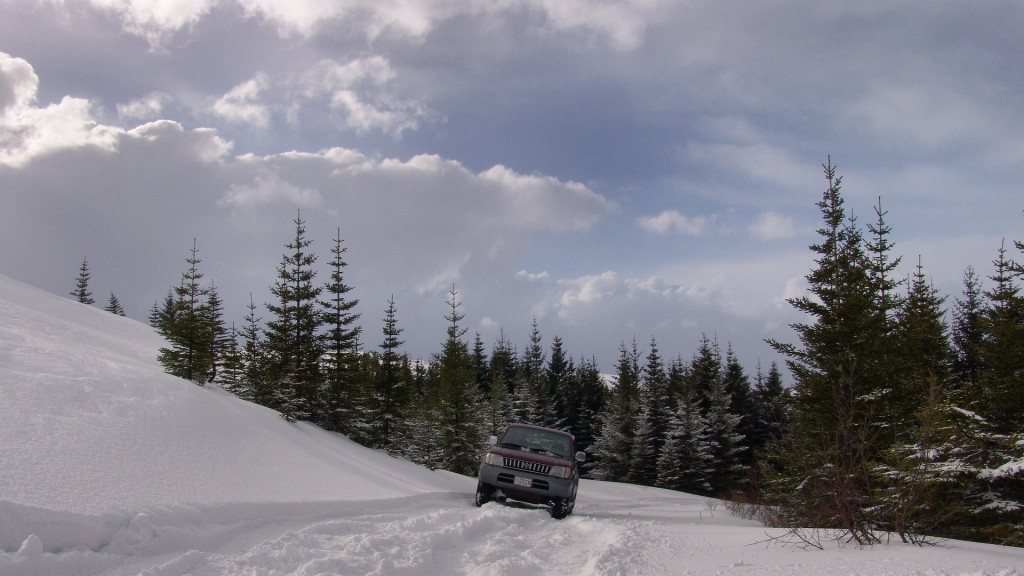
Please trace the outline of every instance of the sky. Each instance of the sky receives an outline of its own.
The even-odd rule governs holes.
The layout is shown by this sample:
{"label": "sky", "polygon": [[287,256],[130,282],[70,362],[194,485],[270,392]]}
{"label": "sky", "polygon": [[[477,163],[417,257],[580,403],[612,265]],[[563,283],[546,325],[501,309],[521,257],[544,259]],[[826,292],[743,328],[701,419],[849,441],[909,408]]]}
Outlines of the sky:
{"label": "sky", "polygon": [[969,265],[987,278],[1002,241],[1024,240],[1024,97],[1024,7],[1018,2],[894,2],[598,0],[0,0],[0,273],[60,295],[72,291],[82,259],[88,259],[91,289],[100,306],[114,292],[130,316],[140,319],[179,281],[195,239],[201,271],[225,300],[227,320],[241,323],[251,297],[265,321],[275,275],[301,214],[322,281],[329,280],[330,250],[339,234],[345,247],[345,279],[358,301],[365,349],[379,346],[388,299],[393,296],[407,353],[423,359],[440,350],[454,285],[466,329],[490,347],[502,334],[523,349],[534,321],[547,346],[558,335],[573,358],[594,357],[603,371],[612,372],[621,346],[636,342],[644,355],[653,337],[663,358],[690,358],[704,334],[731,348],[749,373],[780,359],[764,340],[796,341],[790,324],[804,320],[785,300],[803,294],[821,219],[815,204],[827,186],[821,165],[831,160],[842,177],[846,209],[865,226],[881,202],[904,276],[918,264],[952,303]]}

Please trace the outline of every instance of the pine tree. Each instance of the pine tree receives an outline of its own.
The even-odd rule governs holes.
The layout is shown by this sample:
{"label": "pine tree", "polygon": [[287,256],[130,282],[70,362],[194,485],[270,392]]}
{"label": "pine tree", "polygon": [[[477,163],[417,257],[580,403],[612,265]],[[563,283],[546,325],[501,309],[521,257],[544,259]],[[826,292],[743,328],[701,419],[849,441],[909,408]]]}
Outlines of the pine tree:
{"label": "pine tree", "polygon": [[89,283],[91,275],[88,266],[87,258],[83,258],[76,283],[75,290],[70,293],[79,303],[90,305],[94,304],[95,302],[89,289]]}
{"label": "pine tree", "polygon": [[756,383],[752,393],[752,398],[754,421],[752,428],[751,449],[756,453],[765,449],[782,438],[787,431],[792,414],[791,400],[788,389],[784,386],[780,370],[777,364],[773,362],[770,367],[768,373],[764,374],[759,367],[756,378]]}
{"label": "pine tree", "polygon": [[941,387],[943,395],[950,378],[952,359],[943,305],[945,300],[929,282],[923,272],[923,267],[920,260],[910,283],[908,295],[903,299],[897,318],[897,328],[895,352],[899,367],[898,371],[894,370],[894,383],[901,392],[894,395],[892,407],[897,416],[892,421],[898,435],[913,433],[917,425],[915,415],[931,393],[931,388],[937,385]]}
{"label": "pine tree", "polygon": [[223,319],[223,305],[216,286],[211,282],[206,292],[206,298],[199,308],[199,312],[204,329],[209,338],[207,343],[209,359],[209,367],[206,377],[206,382],[214,382],[217,378],[229,349],[235,342]]}
{"label": "pine tree", "polygon": [[724,380],[720,378],[711,384],[711,388],[706,391],[707,411],[704,417],[706,438],[709,445],[711,461],[711,469],[708,480],[714,493],[724,494],[740,486],[740,482],[744,477],[745,468],[742,459],[745,448],[743,435],[737,431],[741,418],[730,410],[732,400]]}
{"label": "pine tree", "polygon": [[773,485],[773,496],[779,505],[796,515],[792,520],[805,526],[828,526],[838,528],[861,545],[877,541],[870,516],[873,462],[881,451],[888,448],[887,433],[891,434],[891,422],[885,422],[889,377],[883,373],[889,366],[882,348],[889,343],[887,324],[880,304],[886,301],[878,291],[884,285],[878,278],[879,266],[865,253],[863,239],[854,219],[847,220],[840,191],[841,179],[830,162],[823,166],[829,185],[818,205],[825,224],[818,232],[822,242],[811,247],[816,256],[817,268],[807,275],[811,296],[790,299],[789,304],[812,319],[809,323],[793,324],[802,346],[769,341],[774,348],[789,358],[787,362],[795,380],[794,393],[795,413],[784,455],[778,454],[785,462],[782,474]]}
{"label": "pine tree", "polygon": [[671,416],[667,436],[658,460],[658,476],[656,485],[660,487],[700,494],[711,494],[712,454],[713,445],[709,441],[705,422],[693,393],[687,390],[679,396],[676,407]]}
{"label": "pine tree", "polygon": [[115,314],[121,316],[126,316],[125,311],[123,307],[112,291],[108,302],[107,306],[104,307],[104,310]]}
{"label": "pine tree", "polygon": [[550,357],[545,370],[546,389],[554,419],[548,426],[555,428],[570,430],[571,428],[568,400],[570,394],[575,368],[572,360],[565,352],[562,339],[557,335],[552,338]]}
{"label": "pine tree", "polygon": [[221,357],[222,365],[217,374],[214,382],[243,400],[252,401],[251,389],[245,379],[245,369],[243,353],[238,341],[240,335],[233,323],[229,328],[226,344]]}
{"label": "pine tree", "polygon": [[404,330],[398,327],[396,307],[393,294],[389,299],[383,322],[383,340],[379,346],[381,350],[379,358],[371,405],[371,446],[380,447],[393,454],[400,454],[402,442],[408,438],[408,432],[405,428],[408,409],[413,397],[413,388],[412,375],[407,357],[399,351],[404,342],[400,337]]}
{"label": "pine tree", "polygon": [[723,381],[724,387],[730,399],[729,412],[739,418],[735,431],[743,438],[740,442],[740,459],[745,468],[753,463],[754,455],[752,448],[755,414],[752,404],[750,380],[738,360],[730,344],[727,349],[723,373]]}
{"label": "pine tree", "polygon": [[479,407],[481,403],[476,388],[468,346],[463,339],[466,331],[460,324],[464,317],[457,309],[462,304],[458,299],[458,293],[453,285],[448,301],[451,311],[445,318],[449,323],[446,340],[442,351],[435,359],[438,369],[437,400],[437,424],[439,428],[441,467],[446,470],[462,474],[471,474],[478,466],[478,459],[485,445],[483,421]]}
{"label": "pine tree", "polygon": [[169,289],[161,306],[155,301],[149,316],[149,320],[150,324],[161,336],[168,337],[176,319],[176,309],[174,292],[173,287]]}
{"label": "pine tree", "polygon": [[672,411],[672,401],[669,394],[669,381],[658,348],[656,339],[652,336],[649,350],[641,376],[639,395],[640,400],[639,415],[632,448],[629,478],[632,482],[647,485],[654,485],[658,476],[658,458],[666,439]]}
{"label": "pine tree", "polygon": [[168,373],[190,380],[201,385],[205,383],[214,360],[210,345],[211,337],[211,326],[203,312],[203,307],[209,294],[209,289],[201,287],[200,280],[204,277],[198,270],[198,265],[201,261],[198,257],[198,250],[194,239],[190,257],[185,260],[190,267],[182,274],[181,282],[174,290],[173,314],[169,314],[162,320],[168,323],[165,336],[171,347],[160,347],[158,359]]}
{"label": "pine tree", "polygon": [[955,353],[953,368],[957,385],[972,388],[977,385],[980,374],[983,370],[980,352],[984,336],[981,321],[985,305],[981,282],[972,267],[968,267],[964,274],[962,298],[956,298],[953,312],[952,341]]}
{"label": "pine tree", "polygon": [[367,408],[365,398],[366,394],[356,386],[358,379],[354,373],[357,362],[361,329],[356,323],[360,315],[353,312],[359,301],[348,296],[352,289],[344,280],[344,271],[347,266],[344,256],[348,249],[343,244],[339,228],[332,248],[331,275],[323,290],[327,297],[320,302],[323,326],[327,329],[322,338],[323,356],[323,373],[325,381],[325,402],[323,422],[327,428],[356,438],[360,437],[368,424],[364,421]]}
{"label": "pine tree", "polygon": [[273,317],[266,325],[266,344],[269,355],[269,379],[277,387],[278,409],[287,420],[306,419],[316,422],[321,422],[324,407],[320,373],[321,341],[318,333],[323,322],[316,301],[323,288],[314,285],[316,271],[312,268],[318,257],[308,250],[312,242],[306,238],[305,224],[300,213],[295,220],[295,238],[285,246],[291,252],[285,254],[277,270],[277,279],[270,292],[277,298],[277,304],[266,304]]}
{"label": "pine tree", "polygon": [[984,294],[989,304],[984,310],[980,322],[983,333],[979,353],[984,370],[977,396],[979,412],[983,413],[993,427],[993,432],[1004,434],[1016,433],[1024,429],[1024,297],[1017,282],[1013,263],[1007,256],[1005,246],[1000,246],[997,259],[993,263],[996,272],[990,278],[995,285]]}
{"label": "pine tree", "polygon": [[617,364],[617,377],[614,389],[610,391],[603,410],[599,417],[600,431],[591,449],[595,461],[590,475],[599,480],[622,481],[628,479],[632,458],[632,446],[640,410],[639,383],[639,353],[634,339],[631,351],[622,343]]}
{"label": "pine tree", "polygon": [[534,318],[529,342],[517,366],[516,387],[514,395],[515,415],[519,422],[550,427],[555,426],[557,418],[548,386],[545,370],[545,355],[538,326]]}
{"label": "pine tree", "polygon": [[[595,359],[580,359],[571,381],[573,391],[570,397],[570,414],[568,426],[576,440],[577,450],[590,454],[600,432],[599,416],[603,411],[608,390]],[[581,467],[585,476],[589,474],[595,463],[594,458],[588,458]]]}
{"label": "pine tree", "polygon": [[268,377],[268,358],[261,326],[262,318],[256,315],[257,307],[250,292],[250,301],[247,307],[247,313],[244,319],[245,323],[240,334],[243,342],[241,353],[242,371],[242,392],[240,396],[266,407],[277,409],[274,387]]}

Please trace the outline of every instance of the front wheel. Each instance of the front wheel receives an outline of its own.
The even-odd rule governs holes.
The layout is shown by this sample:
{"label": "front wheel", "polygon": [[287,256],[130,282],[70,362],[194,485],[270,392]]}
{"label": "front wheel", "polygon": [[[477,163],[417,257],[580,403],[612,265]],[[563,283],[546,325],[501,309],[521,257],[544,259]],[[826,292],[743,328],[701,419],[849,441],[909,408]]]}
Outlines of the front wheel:
{"label": "front wheel", "polygon": [[574,499],[563,499],[559,498],[554,501],[550,508],[550,514],[553,519],[563,519],[572,513],[574,506]]}
{"label": "front wheel", "polygon": [[475,498],[474,502],[477,507],[479,507],[489,502],[493,499],[494,488],[482,482],[479,482],[475,494]]}

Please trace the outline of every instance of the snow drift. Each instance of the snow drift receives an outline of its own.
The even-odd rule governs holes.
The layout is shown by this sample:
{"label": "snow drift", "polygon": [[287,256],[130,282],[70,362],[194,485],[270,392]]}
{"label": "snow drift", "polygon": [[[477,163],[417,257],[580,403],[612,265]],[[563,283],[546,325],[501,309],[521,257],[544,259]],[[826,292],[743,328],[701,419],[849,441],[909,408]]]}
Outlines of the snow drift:
{"label": "snow drift", "polygon": [[270,410],[240,400],[217,388],[203,388],[163,373],[155,358],[162,341],[149,326],[34,289],[0,274],[0,575],[72,574],[147,575],[280,574],[532,575],[543,574],[867,574],[1024,576],[1024,550],[957,542],[927,549],[889,544],[868,549],[830,546],[820,552],[775,545],[755,545],[775,533],[730,515],[714,500],[663,490],[589,481],[581,483],[576,515],[564,521],[551,520],[543,510],[490,504],[480,509],[471,506],[474,479],[425,469],[357,445],[342,437],[303,423],[290,424]]}

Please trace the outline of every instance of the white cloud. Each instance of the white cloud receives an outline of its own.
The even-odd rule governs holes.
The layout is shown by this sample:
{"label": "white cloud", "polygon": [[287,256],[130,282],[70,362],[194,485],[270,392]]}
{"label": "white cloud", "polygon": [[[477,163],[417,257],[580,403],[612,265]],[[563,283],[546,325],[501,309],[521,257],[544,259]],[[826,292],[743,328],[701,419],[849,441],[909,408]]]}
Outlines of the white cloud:
{"label": "white cloud", "polygon": [[93,5],[120,17],[123,29],[130,33],[145,38],[153,49],[159,49],[169,37],[186,26],[193,25],[206,16],[219,0],[89,0]]}
{"label": "white cloud", "polygon": [[796,232],[792,217],[769,211],[761,214],[758,217],[749,227],[749,232],[757,239],[761,241],[766,241],[789,238],[793,237]]}
{"label": "white cloud", "polygon": [[531,273],[524,270],[521,270],[515,274],[515,279],[524,280],[528,282],[542,282],[550,279],[550,275],[546,270],[539,273]]}
{"label": "white cloud", "polygon": [[213,110],[217,115],[228,122],[248,124],[258,128],[266,128],[270,121],[270,109],[261,102],[261,96],[268,88],[269,80],[266,74],[261,73],[253,78],[233,88],[214,103]]}
{"label": "white cloud", "polygon": [[0,52],[0,86],[7,86],[0,93],[0,163],[15,167],[24,165],[36,157],[58,150],[87,145],[109,150],[114,148],[120,130],[98,125],[92,117],[90,101],[66,96],[58,103],[42,108],[35,107],[39,81],[30,64],[22,59]]}
{"label": "white cloud", "polygon": [[674,233],[684,234],[698,237],[706,231],[709,221],[706,216],[689,217],[676,210],[666,210],[655,216],[649,217],[641,217],[636,220],[637,225],[650,232],[663,235]]}
{"label": "white cloud", "polygon": [[217,202],[218,206],[224,207],[249,209],[280,202],[287,203],[302,208],[308,208],[320,206],[323,202],[323,197],[317,190],[299,187],[284,181],[276,174],[268,175],[258,175],[251,184],[231,184],[224,196]]}
{"label": "white cloud", "polygon": [[117,104],[118,117],[123,120],[151,120],[159,118],[163,112],[165,107],[171,100],[171,96],[163,92],[154,91],[138,99],[133,100],[125,104]]}
{"label": "white cloud", "polygon": [[397,75],[387,58],[377,55],[355,59],[344,63],[331,60],[320,61],[304,72],[299,83],[304,98],[312,100],[326,97],[329,107],[342,113],[345,125],[359,133],[377,130],[398,137],[405,131],[417,129],[422,121],[433,117],[426,107],[414,98],[402,96],[392,84]]}

